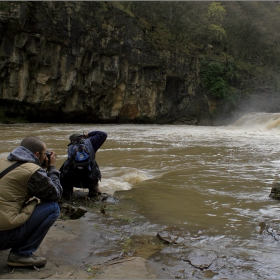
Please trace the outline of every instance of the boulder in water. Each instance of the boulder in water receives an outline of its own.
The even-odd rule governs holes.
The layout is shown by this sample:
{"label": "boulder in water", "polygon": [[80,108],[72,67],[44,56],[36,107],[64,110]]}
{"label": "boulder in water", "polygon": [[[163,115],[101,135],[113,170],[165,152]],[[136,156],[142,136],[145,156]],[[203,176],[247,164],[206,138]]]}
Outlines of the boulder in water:
{"label": "boulder in water", "polygon": [[270,195],[268,196],[274,199],[276,199],[280,200],[280,183],[278,182],[274,182],[272,186]]}

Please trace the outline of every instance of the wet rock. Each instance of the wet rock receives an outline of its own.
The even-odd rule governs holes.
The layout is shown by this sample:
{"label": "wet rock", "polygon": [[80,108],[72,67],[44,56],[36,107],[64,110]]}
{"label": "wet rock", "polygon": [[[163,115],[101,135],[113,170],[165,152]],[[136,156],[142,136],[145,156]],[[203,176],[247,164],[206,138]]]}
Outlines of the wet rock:
{"label": "wet rock", "polygon": [[60,207],[60,218],[65,219],[67,217],[74,220],[74,219],[78,219],[82,217],[88,211],[81,207],[74,207],[66,203],[63,203],[59,205]]}
{"label": "wet rock", "polygon": [[104,201],[112,203],[114,203],[118,202],[118,199],[115,198],[111,195],[106,193],[102,193],[99,197],[100,202],[101,201]]}
{"label": "wet rock", "polygon": [[210,251],[204,251],[199,249],[195,249],[184,259],[183,260],[188,262],[193,266],[199,269],[205,269],[209,268],[209,267],[217,257],[217,255]]}
{"label": "wet rock", "polygon": [[274,199],[276,199],[280,200],[280,183],[278,182],[274,182],[272,186],[270,195],[268,196]]}
{"label": "wet rock", "polygon": [[156,273],[147,265],[147,261],[145,259],[138,257],[131,257],[112,262],[102,267],[96,274],[94,278],[101,279],[152,279],[156,279],[157,277]]}
{"label": "wet rock", "polygon": [[167,231],[163,231],[159,233],[158,232],[157,236],[162,242],[163,240],[163,243],[171,244],[176,243],[176,238],[178,237],[174,236],[168,232]]}
{"label": "wet rock", "polygon": [[107,193],[102,193],[93,197],[89,198],[88,195],[88,191],[84,191],[84,189],[76,188],[74,188],[73,196],[72,199],[75,200],[88,200],[97,201],[104,202],[102,201],[113,202],[118,202],[118,200],[111,195]]}
{"label": "wet rock", "polygon": [[66,199],[67,198],[62,198],[59,202],[61,213],[60,218],[63,219],[78,219],[82,217],[87,211],[88,213],[89,208],[95,207],[96,208],[98,203],[102,203],[101,205],[100,212],[105,214],[106,212],[106,204],[107,202],[111,203],[115,203],[119,201],[109,194],[105,193],[101,193],[101,194],[94,197],[89,198],[88,195],[88,191],[84,192],[84,191],[80,189],[74,188],[74,190],[73,194],[70,198]]}
{"label": "wet rock", "polygon": [[271,236],[277,241],[279,241],[280,239],[280,231],[273,228],[273,226],[269,226],[266,222],[260,222],[257,227],[258,233],[263,235],[264,236]]}
{"label": "wet rock", "polygon": [[258,229],[259,234],[262,234],[263,232],[266,228],[267,227],[265,222],[260,222],[258,225],[257,229]]}
{"label": "wet rock", "polygon": [[164,243],[169,244],[180,244],[186,242],[186,237],[190,235],[190,233],[184,229],[178,228],[180,227],[168,227],[161,231],[162,232],[157,233],[157,237]]}
{"label": "wet rock", "polygon": [[204,276],[207,278],[212,278],[217,275],[219,274],[215,272],[214,272],[211,270],[207,270],[204,272]]}
{"label": "wet rock", "polygon": [[102,193],[93,197],[89,198],[88,195],[88,191],[84,189],[80,188],[74,188],[73,194],[72,194],[71,198],[67,199],[63,198],[61,201],[84,203],[88,202],[86,201],[101,202],[105,202],[103,201],[114,203],[118,202],[118,199],[115,198],[111,195],[107,193]]}
{"label": "wet rock", "polygon": [[270,227],[266,227],[262,233],[264,236],[268,235],[266,236],[271,236],[277,241],[279,241],[280,239],[280,234],[279,230],[276,230]]}

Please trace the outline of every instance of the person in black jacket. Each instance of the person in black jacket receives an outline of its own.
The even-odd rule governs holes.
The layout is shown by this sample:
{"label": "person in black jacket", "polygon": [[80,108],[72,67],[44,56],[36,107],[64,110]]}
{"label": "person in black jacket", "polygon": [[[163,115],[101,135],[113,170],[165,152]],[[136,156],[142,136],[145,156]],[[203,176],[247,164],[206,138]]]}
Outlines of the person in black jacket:
{"label": "person in black jacket", "polygon": [[[74,134],[70,135],[69,140],[71,141],[68,148],[68,157],[60,169],[61,174],[60,179],[61,184],[63,188],[63,199],[70,199],[73,194],[73,187],[88,189],[88,197],[93,197],[101,194],[98,183],[101,179],[101,173],[95,159],[95,155],[98,150],[103,144],[107,138],[107,133],[100,131],[94,131],[87,133],[84,132],[83,135],[78,134]],[[71,169],[71,151],[79,138],[85,139],[84,143],[87,147],[90,152],[90,155],[92,164],[90,173],[74,173]]]}

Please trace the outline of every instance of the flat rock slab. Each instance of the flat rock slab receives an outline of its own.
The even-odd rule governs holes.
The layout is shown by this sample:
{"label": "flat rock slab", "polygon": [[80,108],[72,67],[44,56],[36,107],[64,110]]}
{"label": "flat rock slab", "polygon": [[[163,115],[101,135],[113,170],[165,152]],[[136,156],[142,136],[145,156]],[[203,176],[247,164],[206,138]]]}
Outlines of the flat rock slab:
{"label": "flat rock slab", "polygon": [[204,251],[199,249],[195,249],[183,260],[186,261],[187,261],[192,265],[197,268],[202,269],[207,269],[217,257],[217,255],[212,252]]}
{"label": "flat rock slab", "polygon": [[163,270],[161,265],[138,257],[130,257],[120,254],[122,247],[118,247],[118,243],[122,241],[121,237],[114,230],[110,231],[107,226],[100,221],[100,215],[87,212],[81,219],[73,220],[58,220],[50,229],[38,250],[34,254],[45,257],[49,260],[46,265],[40,268],[13,268],[6,265],[8,255],[10,250],[0,251],[0,279],[88,279],[95,278],[136,279],[166,279],[170,277]]}
{"label": "flat rock slab", "polygon": [[138,257],[131,257],[129,258],[125,258],[107,265],[100,269],[94,278],[99,279],[117,279],[115,278],[122,279],[157,279],[157,277],[153,270],[150,268],[146,260],[142,258]]}
{"label": "flat rock slab", "polygon": [[190,234],[187,230],[174,226],[170,226],[172,227],[167,227],[163,230],[161,232],[157,233],[157,236],[163,243],[168,244],[180,244],[186,242],[187,242],[187,237],[191,235]]}

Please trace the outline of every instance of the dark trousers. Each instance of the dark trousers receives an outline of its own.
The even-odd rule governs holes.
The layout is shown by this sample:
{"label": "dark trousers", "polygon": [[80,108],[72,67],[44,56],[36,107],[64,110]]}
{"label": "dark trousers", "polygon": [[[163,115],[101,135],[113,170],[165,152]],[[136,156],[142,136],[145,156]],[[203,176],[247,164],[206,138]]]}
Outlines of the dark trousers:
{"label": "dark trousers", "polygon": [[40,202],[35,208],[29,219],[28,219],[26,223],[14,229],[8,231],[2,232],[0,230],[0,250],[5,250],[11,248],[11,252],[15,254],[29,257],[37,250],[50,228],[54,223],[60,214],[60,210],[59,205],[55,202]]}
{"label": "dark trousers", "polygon": [[82,188],[90,190],[88,191],[91,192],[97,192],[99,186],[98,183],[99,180],[97,179],[92,179],[94,180],[75,178],[61,176],[60,181],[61,184],[63,189],[63,196],[69,198],[67,197],[71,197],[73,194],[73,189],[74,187],[78,188]]}

